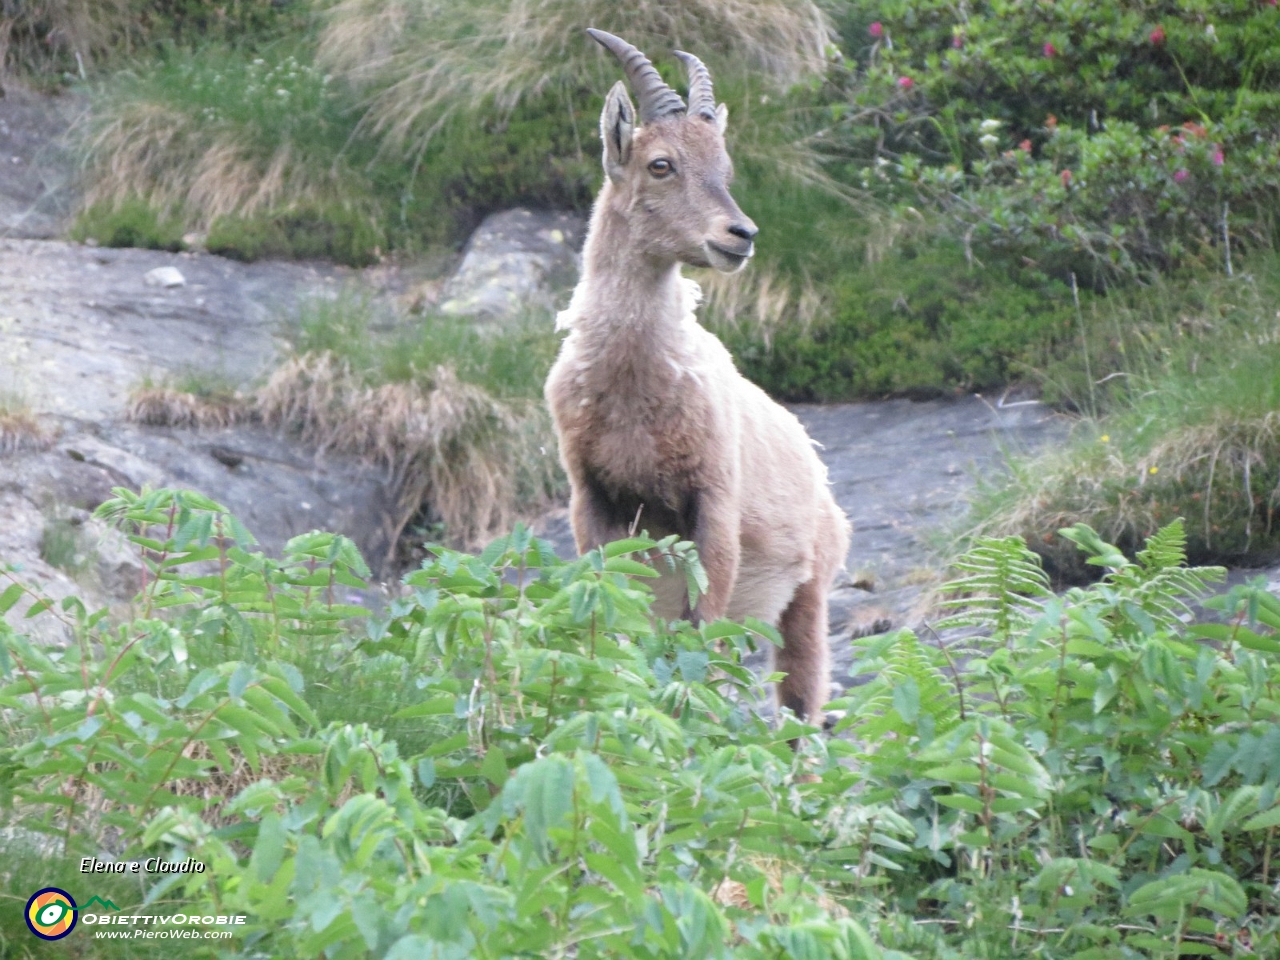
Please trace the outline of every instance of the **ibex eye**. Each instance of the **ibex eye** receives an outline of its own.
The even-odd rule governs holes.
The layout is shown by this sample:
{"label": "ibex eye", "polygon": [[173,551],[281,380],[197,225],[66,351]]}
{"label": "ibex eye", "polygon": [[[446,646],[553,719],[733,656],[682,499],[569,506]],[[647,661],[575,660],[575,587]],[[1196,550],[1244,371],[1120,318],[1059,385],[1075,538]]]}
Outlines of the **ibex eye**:
{"label": "ibex eye", "polygon": [[671,162],[665,159],[660,158],[652,161],[648,166],[649,171],[656,177],[660,178],[664,177],[673,172],[674,168]]}

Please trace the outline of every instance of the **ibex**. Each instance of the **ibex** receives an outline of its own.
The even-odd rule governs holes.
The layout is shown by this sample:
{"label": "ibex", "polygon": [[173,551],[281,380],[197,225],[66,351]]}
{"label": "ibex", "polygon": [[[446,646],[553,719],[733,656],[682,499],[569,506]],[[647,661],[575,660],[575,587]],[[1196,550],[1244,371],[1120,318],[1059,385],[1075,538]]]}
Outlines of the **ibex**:
{"label": "ibex", "polygon": [[777,690],[780,703],[809,722],[820,722],[830,691],[827,594],[849,548],[849,523],[829,491],[825,469],[799,420],[739,374],[728,351],[693,315],[701,293],[695,282],[681,278],[681,263],[733,273],[751,258],[757,229],[728,193],[733,173],[724,138],[728,108],[715,104],[710,73],[697,57],[677,50],[689,77],[688,107],[637,48],[614,36],[592,28],[587,33],[618,58],[639,101],[638,114],[620,80],[608,94],[600,121],[606,181],[594,205],[583,253],[583,275],[556,326],[570,330],[545,386],[571,488],[571,521],[579,553],[627,535],[635,522],[656,538],[674,533],[695,543],[710,585],[691,610],[682,577],[668,573],[655,582],[655,611],[663,617],[702,620],[753,616],[779,628],[784,642],[776,667],[787,674]]}

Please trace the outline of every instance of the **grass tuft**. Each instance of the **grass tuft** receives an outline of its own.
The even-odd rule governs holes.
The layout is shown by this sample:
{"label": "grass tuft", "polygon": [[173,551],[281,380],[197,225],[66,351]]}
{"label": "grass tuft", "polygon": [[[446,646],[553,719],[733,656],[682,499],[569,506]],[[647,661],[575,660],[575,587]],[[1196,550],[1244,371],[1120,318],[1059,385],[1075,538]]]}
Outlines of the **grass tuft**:
{"label": "grass tuft", "polygon": [[327,76],[304,60],[276,48],[264,57],[212,45],[195,53],[171,47],[155,64],[121,77],[99,93],[99,104],[83,133],[87,209],[117,210],[142,198],[164,218],[181,217],[188,228],[207,233],[221,217],[279,216],[330,207],[343,212],[346,220],[377,220],[377,205],[342,152],[350,122],[343,121],[343,106],[330,90]]}
{"label": "grass tuft", "polygon": [[38,76],[68,72],[83,77],[88,69],[117,48],[128,48],[141,37],[134,0],[6,0],[0,7],[0,79],[9,72]]}
{"label": "grass tuft", "polygon": [[977,497],[966,537],[1023,535],[1059,578],[1077,580],[1090,576],[1075,547],[1057,532],[1082,521],[1125,550],[1136,551],[1144,538],[1179,516],[1185,520],[1191,562],[1260,565],[1280,558],[1280,318],[1274,310],[1280,279],[1273,258],[1256,258],[1253,273],[1235,279],[1204,277],[1147,291],[1131,300],[1100,305],[1081,349],[1092,352],[1095,381],[1076,387],[1077,405],[1091,414],[1080,418],[1069,442],[1039,455],[1014,460],[1010,477],[990,483]]}
{"label": "grass tuft", "polygon": [[[607,89],[618,77],[617,63],[583,35],[585,27],[596,26],[614,32],[647,51],[663,70],[672,68],[671,48],[691,50],[707,61],[718,80],[733,69],[762,78],[780,89],[823,71],[832,31],[825,13],[811,0],[699,0],[678,4],[648,0],[622,5],[603,0],[481,0],[468,4],[439,5],[418,0],[340,0],[329,7],[319,49],[320,62],[368,92],[371,106],[367,119],[372,129],[396,144],[423,144],[453,111],[490,103],[499,112],[510,112],[522,99],[548,90]],[[667,80],[680,83],[674,72]]]}
{"label": "grass tuft", "polygon": [[[388,469],[401,509],[395,538],[424,505],[444,522],[452,540],[474,546],[513,523],[518,507],[533,487],[549,488],[551,466],[536,466],[549,459],[532,446],[546,434],[545,414],[538,405],[500,401],[478,386],[461,381],[453,369],[439,365],[424,380],[368,385],[347,362],[329,351],[296,356],[284,364],[258,393],[257,409],[264,422],[293,432],[319,450],[351,455]],[[521,478],[529,475],[531,463],[534,471],[549,475],[521,485]]]}
{"label": "grass tuft", "polygon": [[144,386],[132,392],[126,414],[128,420],[146,425],[201,429],[223,429],[251,419],[251,409],[240,396],[209,397],[171,387],[157,386]]}
{"label": "grass tuft", "polygon": [[27,403],[15,395],[0,393],[0,455],[12,454],[20,451],[41,449],[49,445],[52,438],[39,421]]}

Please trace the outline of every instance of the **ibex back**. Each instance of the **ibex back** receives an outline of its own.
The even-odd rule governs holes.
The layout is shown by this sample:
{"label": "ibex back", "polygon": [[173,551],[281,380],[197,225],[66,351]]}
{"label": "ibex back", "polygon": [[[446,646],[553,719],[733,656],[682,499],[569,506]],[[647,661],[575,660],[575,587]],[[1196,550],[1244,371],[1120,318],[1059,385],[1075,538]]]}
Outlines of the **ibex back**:
{"label": "ibex back", "polygon": [[714,101],[710,76],[698,58],[678,51],[690,78],[688,108],[636,47],[600,30],[588,33],[619,59],[639,102],[638,115],[621,81],[608,94],[601,120],[606,181],[595,204],[585,245],[583,276],[557,325],[570,330],[545,386],[571,487],[571,520],[579,552],[625,536],[634,521],[655,537],[675,533],[696,543],[710,586],[691,610],[681,577],[667,575],[656,582],[656,611],[664,617],[704,620],[753,616],[778,627],[784,640],[776,666],[787,674],[778,689],[780,702],[804,719],[819,723],[830,685],[827,595],[848,548],[849,524],[828,489],[826,471],[799,421],[738,373],[727,350],[693,316],[700,291],[680,274],[681,263],[734,273],[752,256],[757,228],[728,193],[734,171],[723,140],[728,110]]}

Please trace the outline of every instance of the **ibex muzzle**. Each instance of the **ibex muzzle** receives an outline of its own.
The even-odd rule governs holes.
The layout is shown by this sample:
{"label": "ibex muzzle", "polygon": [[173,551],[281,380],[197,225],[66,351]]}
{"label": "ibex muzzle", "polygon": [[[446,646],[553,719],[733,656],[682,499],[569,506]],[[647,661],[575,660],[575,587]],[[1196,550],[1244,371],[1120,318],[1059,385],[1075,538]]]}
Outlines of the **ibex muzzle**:
{"label": "ibex muzzle", "polygon": [[740,270],[753,254],[757,226],[745,215],[729,193],[734,171],[723,140],[728,114],[725,104],[716,105],[710,75],[698,57],[677,50],[676,54],[684,62],[690,83],[688,106],[660,77],[648,59],[632,45],[604,31],[589,29],[588,33],[620,60],[639,101],[638,115],[621,80],[609,91],[601,119],[601,135],[605,145],[604,169],[613,187],[608,199],[614,210],[628,218],[637,244],[646,256],[663,265],[677,261],[730,273]]}

